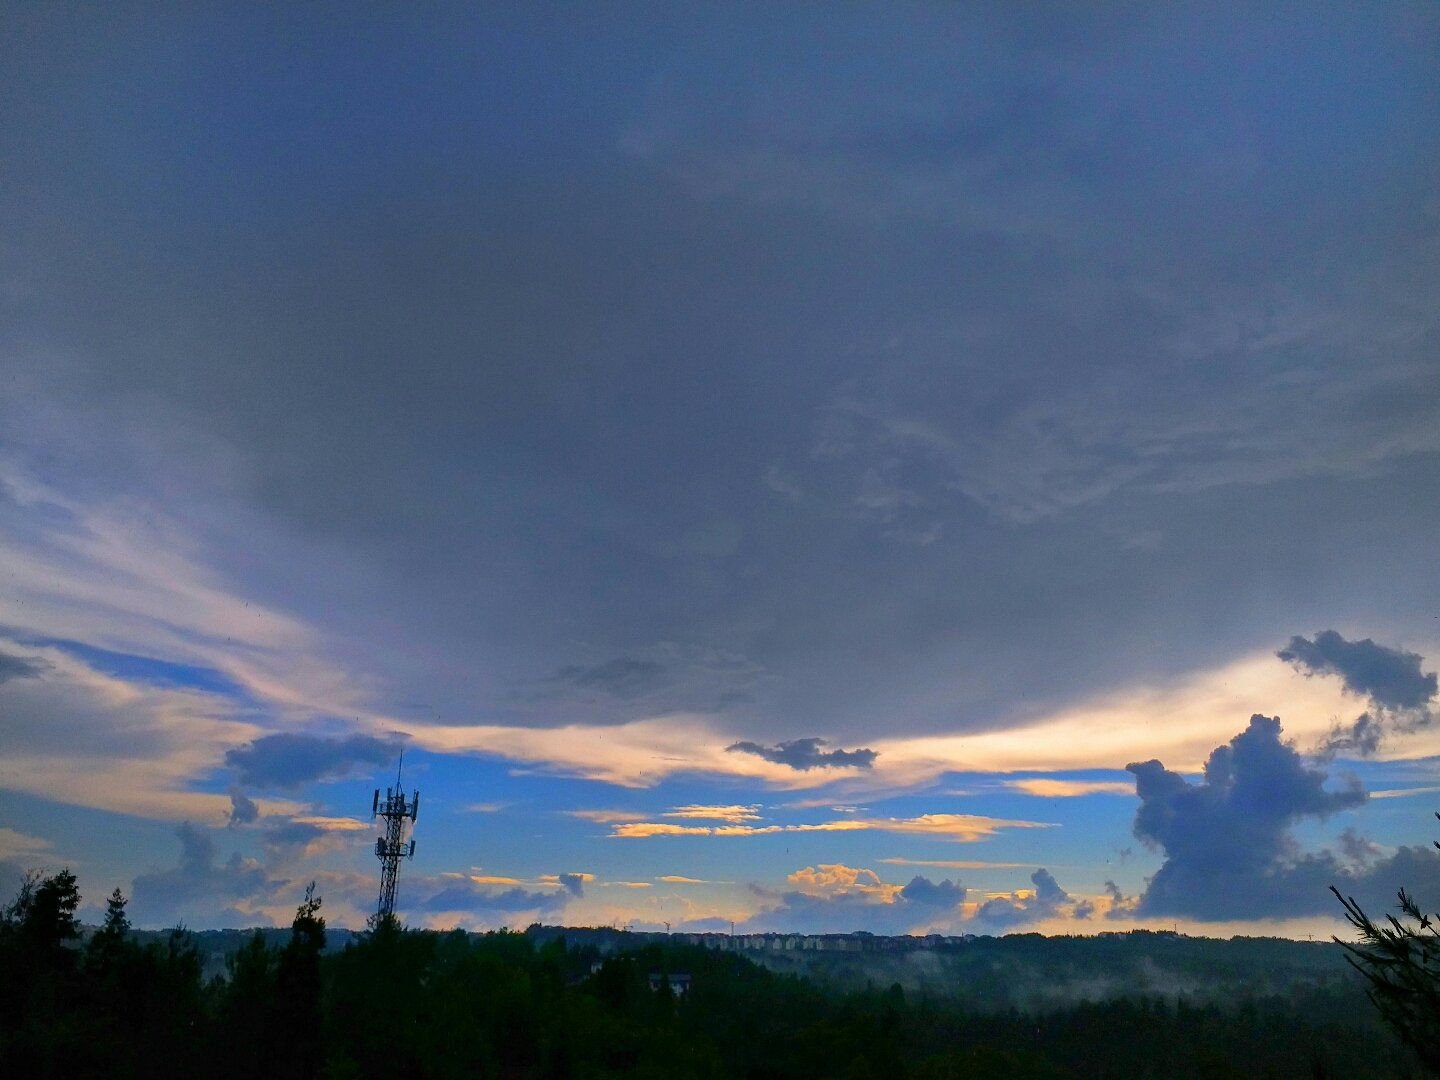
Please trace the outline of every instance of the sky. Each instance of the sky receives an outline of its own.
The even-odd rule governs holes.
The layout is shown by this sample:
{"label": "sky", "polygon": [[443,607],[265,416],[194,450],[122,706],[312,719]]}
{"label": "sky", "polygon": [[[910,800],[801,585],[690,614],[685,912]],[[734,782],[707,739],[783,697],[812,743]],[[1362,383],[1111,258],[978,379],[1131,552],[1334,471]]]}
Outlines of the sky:
{"label": "sky", "polygon": [[1440,575],[1440,14],[1432,3],[723,5],[0,5],[0,893],[11,897],[28,870],[74,869],[91,914],[120,886],[138,926],[284,926],[311,880],[333,925],[362,927],[379,891],[371,792],[397,783],[421,793],[415,856],[401,867],[397,910],[410,926],[614,925],[656,930],[1095,933],[1141,926],[1208,934],[1328,935],[1345,927],[1331,884],[1381,911],[1402,885],[1439,907]]}

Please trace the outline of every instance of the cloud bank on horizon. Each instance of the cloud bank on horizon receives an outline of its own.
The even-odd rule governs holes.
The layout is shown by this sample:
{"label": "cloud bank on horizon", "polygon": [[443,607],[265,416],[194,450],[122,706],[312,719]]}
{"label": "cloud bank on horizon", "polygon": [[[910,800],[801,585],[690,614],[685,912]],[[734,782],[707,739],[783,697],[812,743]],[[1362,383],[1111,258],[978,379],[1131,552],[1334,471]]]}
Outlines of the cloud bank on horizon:
{"label": "cloud bank on horizon", "polygon": [[374,894],[366,803],[405,745],[406,779],[427,791],[417,857],[401,882],[417,920],[499,926],[537,918],[686,926],[1076,928],[1170,921],[1286,930],[1334,915],[1327,883],[1370,897],[1435,881],[1427,836],[1437,768],[1437,584],[1440,292],[1440,21],[1431,5],[1403,0],[1381,10],[1057,11],[1017,20],[978,4],[769,15],[763,29],[741,9],[583,14],[451,6],[351,20],[247,12],[31,11],[0,40],[0,96],[9,147],[0,171],[0,887],[31,865],[75,863],[90,895],[127,885],[145,920],[280,920],[310,877],[343,919],[363,920]]}

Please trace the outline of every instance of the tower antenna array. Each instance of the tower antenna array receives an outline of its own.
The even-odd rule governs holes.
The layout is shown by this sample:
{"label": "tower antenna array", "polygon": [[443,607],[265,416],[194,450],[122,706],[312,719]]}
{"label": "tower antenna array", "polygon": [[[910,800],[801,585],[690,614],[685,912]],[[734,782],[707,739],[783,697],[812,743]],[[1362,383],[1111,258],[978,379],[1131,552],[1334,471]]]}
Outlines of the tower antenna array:
{"label": "tower antenna array", "polygon": [[394,789],[387,788],[383,801],[377,788],[372,803],[372,820],[377,816],[385,821],[385,835],[376,839],[375,852],[381,863],[381,884],[377,910],[377,922],[393,918],[399,865],[401,858],[413,858],[416,843],[412,837],[406,844],[405,835],[407,821],[413,824],[418,816],[419,793],[416,789],[408,801],[400,784],[403,755],[402,750]]}

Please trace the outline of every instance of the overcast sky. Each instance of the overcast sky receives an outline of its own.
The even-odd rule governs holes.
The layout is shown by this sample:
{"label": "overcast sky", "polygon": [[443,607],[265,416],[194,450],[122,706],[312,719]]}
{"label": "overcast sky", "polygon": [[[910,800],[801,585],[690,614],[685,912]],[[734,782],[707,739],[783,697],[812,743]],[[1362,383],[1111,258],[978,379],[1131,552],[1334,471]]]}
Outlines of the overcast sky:
{"label": "overcast sky", "polygon": [[26,869],[72,866],[92,902],[121,885],[143,925],[284,923],[312,877],[334,921],[360,926],[379,886],[367,806],[406,746],[404,784],[423,791],[416,860],[401,871],[400,910],[413,925],[488,926],[554,922],[814,930],[1078,931],[1179,923],[1196,932],[1308,933],[1340,926],[1331,882],[1382,904],[1402,884],[1440,900],[1431,811],[1440,795],[1435,671],[1440,641],[1440,16],[1432,3],[1341,4],[1049,5],[466,5],[134,8],[4,4],[0,11],[0,881],[9,896]]}

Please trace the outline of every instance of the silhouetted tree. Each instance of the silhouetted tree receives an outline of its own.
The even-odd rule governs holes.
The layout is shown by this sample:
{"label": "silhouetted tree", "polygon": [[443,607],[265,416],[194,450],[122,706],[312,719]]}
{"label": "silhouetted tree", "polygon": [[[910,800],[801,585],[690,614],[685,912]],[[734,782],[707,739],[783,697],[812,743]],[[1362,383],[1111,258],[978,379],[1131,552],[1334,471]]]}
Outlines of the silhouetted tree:
{"label": "silhouetted tree", "polygon": [[1417,1055],[1430,1073],[1440,1077],[1440,933],[1435,924],[1436,916],[1425,914],[1411,895],[1401,888],[1398,894],[1400,918],[1388,913],[1383,923],[1375,923],[1352,897],[1345,897],[1332,885],[1331,889],[1344,907],[1347,919],[1360,935],[1358,944],[1337,940],[1347,951],[1349,961],[1368,982],[1368,995],[1386,1022]]}
{"label": "silhouetted tree", "polygon": [[309,1080],[319,1074],[323,1059],[320,957],[326,943],[325,920],[319,914],[321,899],[315,895],[315,884],[311,881],[292,923],[291,938],[279,955],[275,975],[276,993],[274,1023],[280,1046],[284,1049],[283,1057],[272,1066],[269,1074],[280,1079]]}

